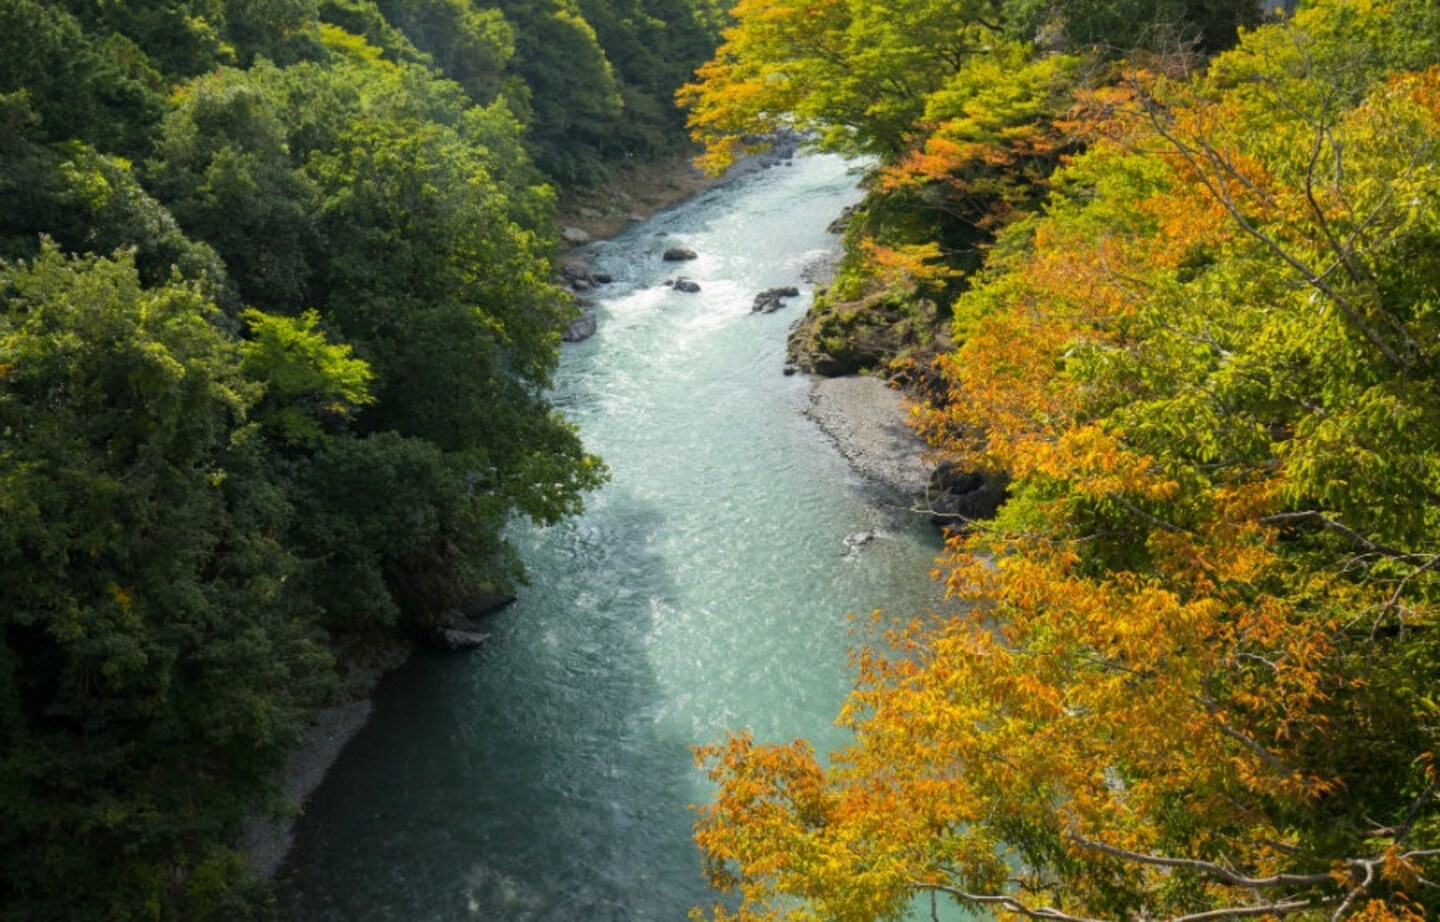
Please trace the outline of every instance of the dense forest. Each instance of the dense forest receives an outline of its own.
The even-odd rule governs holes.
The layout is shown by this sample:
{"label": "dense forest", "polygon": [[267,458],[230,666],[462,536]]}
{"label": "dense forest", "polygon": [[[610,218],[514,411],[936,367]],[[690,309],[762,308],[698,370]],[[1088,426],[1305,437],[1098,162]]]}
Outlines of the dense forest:
{"label": "dense forest", "polygon": [[139,0],[117,3],[0,0],[0,741],[0,919],[236,919],[266,914],[269,899],[232,846],[246,815],[282,808],[272,778],[313,709],[349,691],[349,669],[397,636],[424,634],[479,594],[505,589],[524,577],[501,533],[515,515],[549,523],[574,511],[606,472],[544,398],[564,325],[576,307],[551,280],[556,192],[600,179],[613,164],[681,149],[685,134],[671,95],[715,46],[719,13],[705,0],[375,0]]}
{"label": "dense forest", "polygon": [[354,671],[396,637],[431,632],[474,599],[524,580],[502,530],[516,516],[554,523],[607,475],[544,396],[573,303],[552,280],[556,191],[599,181],[617,164],[681,150],[682,115],[717,170],[784,131],[868,163],[866,202],[848,219],[841,270],[795,335],[813,367],[889,374],[913,389],[915,421],[942,467],[1009,485],[995,517],[954,516],[938,574],[964,615],[876,614],[855,653],[857,687],[840,717],[854,743],[833,758],[736,734],[699,751],[717,792],[696,826],[710,881],[729,895],[710,918],[879,920],[934,902],[1041,920],[1421,919],[1440,911],[1440,634],[1440,54],[1437,0],[1306,0],[1269,9],[1247,0],[741,0],[727,16],[714,0],[0,0],[0,919],[264,919],[273,902],[234,847],[245,817],[283,809],[273,778],[314,710],[354,690]]}
{"label": "dense forest", "polygon": [[718,54],[680,95],[713,165],[722,165],[777,127],[803,130],[817,146],[870,157],[867,202],[849,222],[845,267],[806,325],[806,347],[896,376],[916,388],[915,418],[940,463],[1008,481],[1008,497],[993,520],[956,521],[937,573],[965,614],[877,616],[856,653],[857,687],[840,717],[854,742],[827,760],[803,742],[764,745],[741,732],[700,752],[719,794],[701,810],[698,833],[712,883],[733,897],[704,915],[717,919],[887,920],[939,901],[1005,917],[1046,920],[1421,919],[1440,911],[1440,701],[1440,6],[1430,0],[1315,0],[1264,12],[1252,2],[955,0],[741,2]]}

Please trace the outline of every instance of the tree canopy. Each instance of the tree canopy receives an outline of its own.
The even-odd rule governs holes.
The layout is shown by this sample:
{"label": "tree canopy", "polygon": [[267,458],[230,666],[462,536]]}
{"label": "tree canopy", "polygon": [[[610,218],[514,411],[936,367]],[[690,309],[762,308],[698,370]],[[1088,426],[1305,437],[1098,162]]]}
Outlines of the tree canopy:
{"label": "tree canopy", "polygon": [[553,281],[555,183],[596,180],[617,160],[672,151],[684,142],[671,94],[710,49],[720,14],[708,0],[394,3],[368,0],[173,0],[106,4],[0,0],[0,518],[0,919],[233,919],[266,914],[268,903],[233,848],[243,818],[282,807],[272,779],[306,718],[341,685],[334,651],[432,632],[477,596],[524,580],[502,530],[517,515],[548,523],[575,512],[606,472],[545,398],[563,329],[577,308]]}
{"label": "tree canopy", "polygon": [[[857,687],[840,718],[855,739],[826,766],[803,743],[773,744],[738,734],[700,753],[719,789],[697,825],[712,881],[740,900],[713,918],[898,919],[918,894],[1017,919],[1422,918],[1434,912],[1440,821],[1435,795],[1437,643],[1437,395],[1440,72],[1434,4],[1313,2],[1287,20],[1242,33],[1239,46],[1204,62],[1177,52],[1135,55],[1069,91],[1068,106],[1043,102],[1064,59],[1035,55],[974,86],[953,81],[930,98],[936,126],[920,144],[881,162],[879,186],[972,188],[981,166],[1012,176],[1059,131],[1074,144],[1031,201],[1002,213],[981,269],[952,303],[955,348],[940,358],[940,384],[915,416],[938,456],[962,468],[1008,475],[1010,494],[996,519],[957,529],[938,568],[962,615],[883,619],[856,653]],[[1044,103],[987,138],[998,94]]]}

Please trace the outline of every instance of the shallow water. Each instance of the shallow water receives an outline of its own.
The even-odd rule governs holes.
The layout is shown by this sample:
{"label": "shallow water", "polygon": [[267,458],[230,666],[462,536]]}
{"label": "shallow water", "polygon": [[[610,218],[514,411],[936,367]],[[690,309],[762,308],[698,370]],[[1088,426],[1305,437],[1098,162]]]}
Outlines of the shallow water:
{"label": "shallow water", "polygon": [[[692,905],[711,902],[690,837],[694,803],[707,798],[707,782],[693,764],[690,748],[744,726],[764,740],[808,736],[823,753],[845,741],[832,722],[849,687],[847,612],[916,611],[932,604],[935,588],[924,577],[940,545],[932,530],[913,516],[881,507],[803,412],[809,382],[781,376],[786,331],[809,301],[802,270],[839,246],[824,226],[860,193],[842,160],[811,156],[713,190],[589,250],[591,264],[617,278],[600,291],[598,335],[565,350],[554,400],[580,427],[588,447],[605,458],[614,476],[580,518],[549,528],[516,527],[514,538],[533,580],[518,602],[485,621],[493,642],[475,655],[418,655],[379,690],[375,714],[310,802],[281,880],[283,917],[298,920],[681,920]],[[751,315],[753,294],[774,285],[800,285],[803,294],[773,315]],[[659,283],[681,273],[701,283],[699,294],[677,293]],[[695,262],[663,263],[663,249],[683,245],[699,251]],[[850,554],[844,536],[869,529],[880,537]]]}

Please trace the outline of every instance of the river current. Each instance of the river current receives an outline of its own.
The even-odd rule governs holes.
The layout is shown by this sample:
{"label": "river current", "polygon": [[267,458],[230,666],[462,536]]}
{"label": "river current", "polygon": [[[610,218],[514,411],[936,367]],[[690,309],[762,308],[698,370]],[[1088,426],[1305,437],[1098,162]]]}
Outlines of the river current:
{"label": "river current", "polygon": [[[845,743],[833,720],[849,688],[847,612],[914,612],[932,605],[935,589],[924,576],[940,545],[931,528],[913,515],[880,504],[804,413],[810,383],[781,374],[786,333],[812,295],[802,273],[839,248],[825,226],[860,194],[843,160],[819,155],[734,180],[584,251],[593,268],[615,276],[599,293],[597,336],[565,349],[553,398],[612,469],[612,481],[588,499],[585,515],[551,528],[516,526],[512,537],[533,580],[515,603],[483,622],[492,643],[472,655],[419,654],[378,690],[373,719],[349,746],[309,803],[280,879],[282,918],[299,920],[677,921],[694,905],[712,903],[691,838],[694,804],[708,798],[708,782],[694,765],[690,747],[722,737],[727,728],[749,728],[761,739],[809,738],[822,753]],[[803,294],[774,315],[751,314],[754,294],[780,284],[800,286]],[[694,262],[664,263],[660,254],[673,245],[697,250]],[[662,285],[678,274],[697,280],[700,293],[682,293]],[[879,537],[854,552],[843,539],[864,530]]]}

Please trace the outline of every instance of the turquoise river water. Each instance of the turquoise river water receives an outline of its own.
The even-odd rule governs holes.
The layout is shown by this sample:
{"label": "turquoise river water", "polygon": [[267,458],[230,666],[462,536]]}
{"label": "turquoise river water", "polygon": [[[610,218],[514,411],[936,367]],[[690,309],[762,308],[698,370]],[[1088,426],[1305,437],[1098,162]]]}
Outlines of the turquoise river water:
{"label": "turquoise river water", "polygon": [[[844,161],[821,155],[735,180],[588,249],[588,259],[617,280],[600,290],[598,335],[565,349],[554,398],[613,471],[582,517],[551,528],[518,527],[513,536],[533,580],[516,603],[485,620],[493,642],[473,655],[420,654],[381,687],[373,719],[348,748],[309,804],[281,879],[282,917],[307,922],[319,920],[675,921],[714,897],[701,880],[690,805],[706,799],[708,782],[692,762],[691,747],[745,726],[762,739],[810,738],[823,753],[845,742],[832,722],[849,687],[847,612],[913,612],[933,604],[934,588],[925,577],[940,541],[925,522],[879,503],[804,413],[809,380],[781,375],[786,332],[811,296],[801,272],[839,247],[824,227],[860,194]],[[803,293],[771,316],[749,312],[755,292],[794,283]],[[662,250],[679,244],[699,251],[699,259],[685,264],[662,263]],[[659,284],[680,273],[700,282],[699,294],[678,293]],[[845,536],[868,529],[880,536],[857,553],[846,553]]]}

